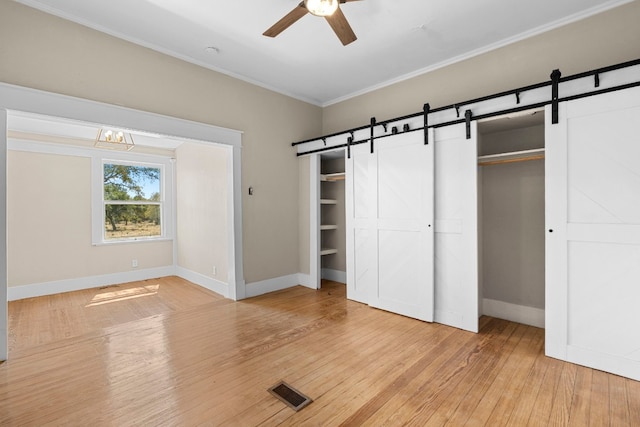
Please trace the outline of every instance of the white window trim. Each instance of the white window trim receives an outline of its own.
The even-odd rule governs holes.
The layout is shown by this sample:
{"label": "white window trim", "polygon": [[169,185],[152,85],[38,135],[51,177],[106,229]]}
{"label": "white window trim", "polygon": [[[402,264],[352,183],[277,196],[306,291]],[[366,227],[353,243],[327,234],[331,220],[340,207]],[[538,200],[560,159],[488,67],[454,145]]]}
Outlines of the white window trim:
{"label": "white window trim", "polygon": [[[174,180],[173,163],[171,158],[133,153],[91,152],[92,164],[91,172],[92,226],[92,246],[144,243],[173,240],[175,219],[173,216],[175,209],[173,209]],[[105,216],[104,207],[104,201],[103,164],[112,163],[129,165],[157,167],[161,169],[161,236],[105,240],[104,233]]]}

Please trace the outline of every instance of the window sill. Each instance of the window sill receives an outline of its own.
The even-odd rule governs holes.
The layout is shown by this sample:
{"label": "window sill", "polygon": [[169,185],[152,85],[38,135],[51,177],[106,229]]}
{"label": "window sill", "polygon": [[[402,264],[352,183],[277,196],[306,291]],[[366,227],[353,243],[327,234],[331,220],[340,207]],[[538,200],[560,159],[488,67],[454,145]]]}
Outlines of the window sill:
{"label": "window sill", "polygon": [[168,237],[163,237],[159,238],[143,238],[137,239],[117,240],[97,242],[92,242],[92,246],[106,246],[128,244],[151,243],[171,241],[175,239]]}

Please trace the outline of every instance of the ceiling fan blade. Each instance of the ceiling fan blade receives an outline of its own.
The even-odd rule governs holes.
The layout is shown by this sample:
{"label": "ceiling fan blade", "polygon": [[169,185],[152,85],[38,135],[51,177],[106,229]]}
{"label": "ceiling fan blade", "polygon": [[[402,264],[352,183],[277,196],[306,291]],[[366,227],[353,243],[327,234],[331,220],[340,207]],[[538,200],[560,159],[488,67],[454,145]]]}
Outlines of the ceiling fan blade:
{"label": "ceiling fan blade", "polygon": [[304,2],[301,2],[299,5],[277,22],[271,27],[263,33],[264,36],[275,37],[308,13],[308,9],[304,6]]}
{"label": "ceiling fan blade", "polygon": [[348,22],[345,16],[339,7],[333,14],[333,15],[325,17],[328,22],[341,42],[345,46],[356,40],[357,38],[351,27]]}

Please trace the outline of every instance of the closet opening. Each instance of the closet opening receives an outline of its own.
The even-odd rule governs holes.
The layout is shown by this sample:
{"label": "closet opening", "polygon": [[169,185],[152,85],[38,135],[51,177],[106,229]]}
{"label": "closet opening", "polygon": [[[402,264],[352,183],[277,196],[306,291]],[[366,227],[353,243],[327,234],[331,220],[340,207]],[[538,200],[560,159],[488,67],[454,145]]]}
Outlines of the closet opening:
{"label": "closet opening", "polygon": [[545,140],[544,110],[530,110],[524,112],[478,121],[478,208],[480,303],[480,312],[486,315],[544,328],[545,288],[545,166],[544,158]]}
{"label": "closet opening", "polygon": [[345,202],[345,149],[320,154],[320,240],[320,267],[321,285],[326,280],[346,284],[346,225]]}

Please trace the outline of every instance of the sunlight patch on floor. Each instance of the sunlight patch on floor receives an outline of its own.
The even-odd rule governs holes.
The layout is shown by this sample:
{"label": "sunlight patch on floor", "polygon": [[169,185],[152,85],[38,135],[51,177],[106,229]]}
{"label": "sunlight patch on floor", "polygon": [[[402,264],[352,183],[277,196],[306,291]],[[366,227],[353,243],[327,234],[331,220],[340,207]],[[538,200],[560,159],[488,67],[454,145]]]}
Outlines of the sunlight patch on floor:
{"label": "sunlight patch on floor", "polygon": [[157,285],[150,285],[128,289],[111,291],[98,294],[92,298],[92,299],[86,307],[96,306],[140,297],[156,295],[158,292],[160,285],[156,284]]}

